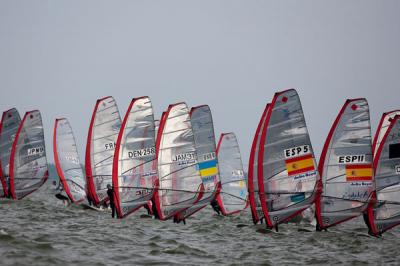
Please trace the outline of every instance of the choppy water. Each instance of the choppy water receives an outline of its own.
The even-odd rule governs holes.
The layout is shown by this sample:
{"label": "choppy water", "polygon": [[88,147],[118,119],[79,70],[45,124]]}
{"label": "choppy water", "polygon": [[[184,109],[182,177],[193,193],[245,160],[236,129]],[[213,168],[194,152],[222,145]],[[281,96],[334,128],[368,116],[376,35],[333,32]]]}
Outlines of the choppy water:
{"label": "choppy water", "polygon": [[[85,210],[75,207],[64,207],[52,194],[52,190],[44,188],[26,199],[16,202],[8,200],[0,200],[0,265],[148,265],[161,264],[204,265],[214,264],[227,265],[253,264],[276,265],[324,264],[329,265],[339,263],[351,265],[400,265],[400,230],[396,229],[386,233],[382,239],[378,239],[366,236],[366,227],[359,221],[332,229],[328,232],[300,232],[297,225],[282,225],[279,232],[259,232],[260,227],[253,226],[249,210],[235,217],[221,217],[214,214],[210,208],[187,220],[187,225],[140,218],[141,212],[123,220],[111,219],[110,213]],[[238,227],[239,224],[247,224],[247,227]]]}

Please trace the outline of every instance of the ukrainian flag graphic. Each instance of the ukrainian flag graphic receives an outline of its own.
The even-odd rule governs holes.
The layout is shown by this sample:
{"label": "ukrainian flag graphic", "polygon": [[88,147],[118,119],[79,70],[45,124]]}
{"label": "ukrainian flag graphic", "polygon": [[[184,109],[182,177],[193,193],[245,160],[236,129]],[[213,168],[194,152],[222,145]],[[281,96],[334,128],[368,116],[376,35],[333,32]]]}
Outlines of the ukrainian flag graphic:
{"label": "ukrainian flag graphic", "polygon": [[347,182],[360,181],[372,181],[372,165],[370,164],[356,164],[352,165],[346,165],[346,180]]}
{"label": "ukrainian flag graphic", "polygon": [[198,163],[201,177],[203,177],[217,175],[218,171],[217,165],[217,161],[215,160],[212,160],[208,161],[200,162],[199,165]]}
{"label": "ukrainian flag graphic", "polygon": [[313,158],[311,154],[307,154],[307,155],[297,157],[288,159],[285,160],[286,168],[289,176],[296,175],[304,173],[315,170],[314,162]]}

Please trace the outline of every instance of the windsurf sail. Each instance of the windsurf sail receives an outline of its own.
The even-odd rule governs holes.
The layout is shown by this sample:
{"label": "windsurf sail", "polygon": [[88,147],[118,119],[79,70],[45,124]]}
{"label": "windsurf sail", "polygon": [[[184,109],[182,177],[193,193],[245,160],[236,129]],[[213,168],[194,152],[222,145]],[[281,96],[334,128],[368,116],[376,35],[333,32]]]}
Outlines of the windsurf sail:
{"label": "windsurf sail", "polygon": [[201,199],[203,191],[204,190],[200,173],[197,167],[197,160],[195,142],[188,108],[185,103],[177,103],[169,106],[162,118],[158,132],[156,143],[156,149],[158,164],[158,187],[153,198],[159,219],[165,220],[190,207]]}
{"label": "windsurf sail", "polygon": [[13,199],[21,199],[32,193],[38,189],[44,184],[48,177],[48,173],[43,126],[40,112],[37,109],[26,113],[21,122],[17,131],[12,147],[10,158],[10,191]]}
{"label": "windsurf sail", "polygon": [[114,151],[121,123],[121,120],[117,105],[113,97],[110,96],[97,100],[92,116],[87,138],[85,164],[88,192],[88,199],[96,205],[98,205],[108,201],[107,190],[107,185],[112,183],[112,170]]}
{"label": "windsurf sail", "polygon": [[364,212],[368,206],[368,202],[374,190],[373,181],[373,163],[369,108],[366,99],[353,99],[346,101],[333,124],[325,143],[323,149],[318,167],[322,183],[322,194],[318,195],[316,202],[316,210],[317,230],[330,227],[351,219],[358,216]]}
{"label": "windsurf sail", "polygon": [[0,191],[0,197],[9,197],[9,167],[10,157],[12,145],[16,135],[19,126],[21,121],[20,116],[17,109],[13,108],[9,110],[4,112],[3,112],[1,121],[0,126],[0,176],[2,188]]}
{"label": "windsurf sail", "polygon": [[216,200],[223,215],[231,215],[242,211],[248,206],[248,191],[239,147],[235,133],[223,133],[220,137],[216,150],[219,167],[219,172],[221,184],[221,188],[216,197]]}
{"label": "windsurf sail", "polygon": [[258,156],[258,169],[257,169],[259,192],[263,213],[268,227],[273,227],[289,220],[311,206],[314,201],[316,193],[316,184],[319,179],[314,154],[304,116],[299,96],[295,89],[289,89],[275,94],[268,111],[265,120],[265,124],[262,131]]}
{"label": "windsurf sail", "polygon": [[257,176],[258,154],[260,141],[261,133],[265,124],[265,119],[269,108],[269,104],[267,104],[263,112],[255,133],[252,144],[250,153],[248,169],[248,179],[249,201],[252,215],[253,223],[256,224],[264,217],[261,204],[259,197],[258,180]]}
{"label": "windsurf sail", "polygon": [[391,122],[390,122],[396,115],[400,115],[400,110],[396,110],[384,113],[383,113],[380,121],[377,128],[376,132],[374,136],[372,147],[374,156],[375,157],[378,148],[381,142],[383,137],[388,129]]}
{"label": "windsurf sail", "polygon": [[212,200],[214,200],[220,184],[218,172],[218,163],[216,155],[216,146],[213,122],[211,111],[208,105],[203,105],[191,108],[190,117],[195,141],[195,145],[197,153],[198,165],[204,188],[204,193],[201,200],[189,208],[180,213],[177,218],[178,220],[187,218],[210,204]]}
{"label": "windsurf sail", "polygon": [[375,204],[369,204],[368,219],[370,231],[374,235],[379,235],[392,228],[400,224],[400,116],[397,115],[391,119],[388,119],[389,125],[381,139],[380,144],[376,151],[374,161],[376,196],[377,200]]}
{"label": "windsurf sail", "polygon": [[65,118],[55,120],[53,139],[53,150],[56,169],[61,182],[62,182],[64,190],[71,201],[76,204],[82,203],[87,199],[86,192],[86,178],[82,167],[77,149],[75,138],[69,121]]}
{"label": "windsurf sail", "polygon": [[155,150],[155,125],[152,104],[149,97],[140,97],[132,100],[124,117],[117,140],[113,165],[113,184],[115,199],[116,210],[119,218],[122,218],[135,211],[146,204],[152,198],[157,177],[157,164]]}

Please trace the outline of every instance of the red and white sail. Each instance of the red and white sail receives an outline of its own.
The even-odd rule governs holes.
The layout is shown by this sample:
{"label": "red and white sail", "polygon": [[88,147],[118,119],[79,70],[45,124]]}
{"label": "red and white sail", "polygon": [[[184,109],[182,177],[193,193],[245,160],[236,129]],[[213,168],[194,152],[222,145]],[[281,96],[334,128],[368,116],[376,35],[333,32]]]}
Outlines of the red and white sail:
{"label": "red and white sail", "polygon": [[85,164],[88,192],[88,197],[97,205],[101,204],[106,201],[108,201],[107,190],[107,185],[112,183],[112,170],[114,151],[121,123],[121,120],[117,105],[113,97],[110,96],[97,100],[92,116],[87,138]]}
{"label": "red and white sail", "polygon": [[217,146],[217,155],[219,168],[219,172],[221,184],[221,188],[216,197],[216,200],[223,215],[231,215],[242,211],[248,206],[248,191],[239,147],[235,133],[222,133]]}
{"label": "red and white sail", "polygon": [[258,166],[258,155],[262,130],[263,130],[265,123],[265,119],[269,108],[269,104],[267,104],[263,112],[260,120],[257,127],[253,140],[250,153],[248,169],[248,179],[249,201],[254,225],[257,224],[264,216],[262,209],[261,203],[259,197],[259,193],[257,172]]}
{"label": "red and white sail", "polygon": [[37,110],[26,113],[19,126],[12,147],[10,158],[10,191],[13,199],[21,199],[32,193],[38,189],[44,184],[48,177],[46,153],[43,126],[40,112]]}
{"label": "red and white sail", "polygon": [[388,120],[389,124],[384,134],[376,151],[374,161],[376,197],[376,204],[369,204],[368,215],[368,219],[370,231],[374,235],[379,235],[392,228],[400,224],[400,115],[398,115]]}
{"label": "red and white sail", "polygon": [[13,143],[19,126],[21,121],[20,116],[17,109],[13,108],[9,110],[4,112],[3,112],[1,121],[0,126],[0,177],[2,188],[0,191],[0,197],[8,197],[9,187],[9,168],[10,156]]}
{"label": "red and white sail", "polygon": [[289,220],[311,206],[315,198],[319,177],[316,165],[315,158],[304,116],[299,96],[295,89],[290,89],[275,94],[268,111],[265,120],[265,124],[261,133],[260,146],[258,154],[258,165],[257,174],[260,199],[264,216],[268,227],[273,227]]}
{"label": "red and white sail", "polygon": [[190,207],[201,199],[204,190],[200,173],[197,167],[197,160],[194,135],[190,119],[189,110],[185,103],[177,103],[169,106],[162,118],[158,132],[156,144],[156,149],[158,164],[158,188],[155,193],[154,197],[154,201],[158,216],[161,220],[165,220]]}
{"label": "red and white sail", "polygon": [[211,203],[211,201],[215,199],[217,192],[220,186],[220,182],[218,172],[218,161],[216,155],[216,146],[213,122],[211,111],[208,105],[201,105],[203,106],[192,107],[190,114],[191,122],[194,136],[198,162],[198,167],[204,188],[204,192],[201,200],[189,208],[180,213],[177,218],[178,220],[187,218],[205,207]]}
{"label": "red and white sail", "polygon": [[140,97],[132,100],[123,120],[119,134],[117,139],[113,165],[113,184],[117,214],[119,218],[123,218],[146,204],[152,198],[154,191],[157,178],[157,165],[155,149],[155,124],[152,104],[149,97]]}
{"label": "red and white sail", "polygon": [[65,118],[55,120],[53,139],[53,150],[56,169],[61,182],[66,193],[73,203],[78,204],[86,201],[87,197],[86,192],[86,178],[81,163],[78,152],[75,138],[69,121]]}
{"label": "red and white sail", "polygon": [[319,171],[321,175],[322,185],[322,194],[316,199],[316,207],[317,229],[323,229],[343,222],[358,216],[365,211],[374,190],[373,160],[369,109],[368,102],[364,99],[354,99],[346,101],[333,124],[324,145],[319,164]]}
{"label": "red and white sail", "polygon": [[392,119],[397,115],[400,115],[400,110],[395,110],[389,112],[383,113],[375,134],[374,137],[372,146],[373,150],[374,157],[375,157],[376,153],[381,142],[383,138],[383,137],[388,129]]}

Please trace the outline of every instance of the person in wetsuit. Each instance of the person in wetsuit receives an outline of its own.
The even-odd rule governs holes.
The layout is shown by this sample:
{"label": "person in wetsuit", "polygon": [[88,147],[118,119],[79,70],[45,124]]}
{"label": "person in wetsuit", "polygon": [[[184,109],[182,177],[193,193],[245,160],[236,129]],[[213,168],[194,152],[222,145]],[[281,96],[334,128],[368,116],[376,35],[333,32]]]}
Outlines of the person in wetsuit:
{"label": "person in wetsuit", "polygon": [[57,189],[60,192],[56,194],[55,193],[55,197],[58,199],[63,201],[63,204],[67,206],[70,205],[70,199],[62,193],[64,191],[61,181]]}
{"label": "person in wetsuit", "polygon": [[218,204],[217,200],[213,199],[215,200],[211,201],[211,203],[210,203],[214,211],[217,212],[218,216],[219,215],[221,214],[221,210],[219,205]]}
{"label": "person in wetsuit", "polygon": [[154,215],[155,220],[156,219],[160,219],[159,216],[155,203],[153,199],[151,199],[152,205],[152,211]]}
{"label": "person in wetsuit", "polygon": [[148,215],[151,215],[152,214],[152,210],[149,208],[148,204],[145,204],[144,207],[147,211]]}
{"label": "person in wetsuit", "polygon": [[109,183],[107,186],[107,194],[109,198],[109,202],[112,212],[112,218],[115,218],[115,214],[116,212],[115,207],[114,196],[114,192],[112,187]]}

